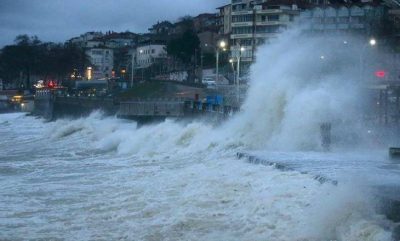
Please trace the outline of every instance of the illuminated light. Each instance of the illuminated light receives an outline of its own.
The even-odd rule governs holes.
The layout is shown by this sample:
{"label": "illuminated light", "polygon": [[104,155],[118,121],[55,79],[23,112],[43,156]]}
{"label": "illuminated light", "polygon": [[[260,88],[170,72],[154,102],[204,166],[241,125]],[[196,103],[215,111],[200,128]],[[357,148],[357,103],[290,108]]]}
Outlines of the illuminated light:
{"label": "illuminated light", "polygon": [[376,45],[377,43],[376,39],[370,39],[369,44],[372,46]]}
{"label": "illuminated light", "polygon": [[87,67],[86,75],[88,80],[91,80],[92,78],[92,67]]}
{"label": "illuminated light", "polygon": [[56,84],[52,81],[49,81],[48,86],[50,88],[54,88]]}
{"label": "illuminated light", "polygon": [[233,63],[233,59],[229,59],[229,63]]}
{"label": "illuminated light", "polygon": [[323,55],[319,57],[321,58],[320,59],[324,60],[325,58],[325,56]]}
{"label": "illuminated light", "polygon": [[222,42],[221,40],[219,44],[220,48],[225,48],[226,47],[226,43],[223,39]]}
{"label": "illuminated light", "polygon": [[21,107],[24,107],[26,105],[23,103],[21,103]]}
{"label": "illuminated light", "polygon": [[244,52],[246,50],[245,47],[241,47],[240,50],[242,52]]}
{"label": "illuminated light", "polygon": [[22,101],[23,97],[24,96],[17,95],[15,97],[14,95],[11,99],[12,102],[15,102],[20,103]]}
{"label": "illuminated light", "polygon": [[379,78],[385,78],[386,74],[386,72],[382,70],[377,71],[375,72],[375,76]]}

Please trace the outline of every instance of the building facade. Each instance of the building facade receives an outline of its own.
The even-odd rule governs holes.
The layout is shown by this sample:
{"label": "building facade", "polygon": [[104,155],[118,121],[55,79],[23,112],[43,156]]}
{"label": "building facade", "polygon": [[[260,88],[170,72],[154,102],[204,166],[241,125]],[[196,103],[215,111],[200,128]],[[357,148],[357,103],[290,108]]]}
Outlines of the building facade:
{"label": "building facade", "polygon": [[218,33],[221,35],[229,35],[231,32],[231,23],[232,13],[231,15],[232,9],[232,5],[230,4],[220,7],[216,9],[220,10],[219,11],[217,14],[216,20],[216,24],[218,29]]}
{"label": "building facade", "polygon": [[106,48],[94,48],[86,50],[86,53],[90,61],[91,65],[87,67],[86,77],[88,80],[92,80],[107,79],[112,77],[112,74],[114,62],[114,54],[112,49]]}
{"label": "building facade", "polygon": [[83,34],[78,37],[73,38],[67,41],[67,43],[76,45],[80,47],[85,48],[87,44],[87,42],[95,39],[103,37],[105,35],[101,32],[88,32],[84,34]]}
{"label": "building facade", "polygon": [[143,45],[139,47],[137,47],[135,55],[136,55],[136,67],[139,68],[147,68],[154,64],[166,59],[167,58],[166,45],[160,44],[150,44],[146,45]]}
{"label": "building facade", "polygon": [[279,1],[253,0],[232,0],[231,4],[218,8],[220,11],[218,15],[219,33],[225,34],[229,39],[231,52],[230,54],[234,62],[240,55],[241,61],[247,62],[251,62],[254,60],[254,56],[257,46],[258,46],[275,37],[284,30],[294,21],[295,17],[299,15],[300,12],[297,5],[293,5]]}
{"label": "building facade", "polygon": [[327,5],[312,7],[301,12],[301,21],[308,31],[319,34],[324,33],[329,33],[336,34],[341,32],[346,33],[350,32],[356,34],[370,36],[375,34],[380,28],[381,30],[385,12],[384,7],[381,5],[364,4],[352,5],[339,4],[341,5]]}

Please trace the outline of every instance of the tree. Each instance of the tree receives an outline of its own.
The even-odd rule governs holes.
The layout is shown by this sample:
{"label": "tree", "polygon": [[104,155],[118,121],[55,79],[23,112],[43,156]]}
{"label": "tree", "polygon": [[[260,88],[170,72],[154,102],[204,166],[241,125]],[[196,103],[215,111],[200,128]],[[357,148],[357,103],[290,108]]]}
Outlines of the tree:
{"label": "tree", "polygon": [[191,30],[188,30],[183,33],[183,35],[177,38],[170,41],[167,45],[167,53],[171,56],[175,57],[183,63],[188,71],[189,76],[189,80],[194,80],[194,69],[193,62],[195,54],[199,51],[200,47],[200,41],[197,35]]}
{"label": "tree", "polygon": [[41,42],[36,36],[30,37],[26,35],[21,35],[16,37],[14,45],[4,47],[0,56],[0,77],[8,82],[14,82],[27,88],[31,88],[31,75],[35,75],[46,80],[48,78],[61,80],[76,70],[81,73],[83,73],[85,65],[88,63],[88,59],[83,49],[81,49],[74,45],[66,45],[50,43],[49,42],[45,43]]}
{"label": "tree", "polygon": [[197,50],[199,50],[200,42],[200,41],[197,35],[192,31],[186,31],[181,37],[171,40],[167,45],[167,52],[168,54],[177,58],[183,62],[185,63],[193,61],[192,60],[192,58]]}

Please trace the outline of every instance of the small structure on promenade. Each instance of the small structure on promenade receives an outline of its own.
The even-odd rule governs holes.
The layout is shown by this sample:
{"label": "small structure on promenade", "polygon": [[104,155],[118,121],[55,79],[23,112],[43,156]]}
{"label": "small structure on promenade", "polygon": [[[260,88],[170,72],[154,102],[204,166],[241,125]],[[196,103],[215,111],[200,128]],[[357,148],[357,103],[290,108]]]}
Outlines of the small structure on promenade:
{"label": "small structure on promenade", "polygon": [[389,154],[390,158],[396,159],[400,159],[400,147],[392,147],[390,148],[389,149]]}
{"label": "small structure on promenade", "polygon": [[326,151],[328,151],[330,150],[331,140],[331,123],[330,123],[326,122],[328,123],[322,123],[320,127],[321,137],[321,144],[322,148]]}

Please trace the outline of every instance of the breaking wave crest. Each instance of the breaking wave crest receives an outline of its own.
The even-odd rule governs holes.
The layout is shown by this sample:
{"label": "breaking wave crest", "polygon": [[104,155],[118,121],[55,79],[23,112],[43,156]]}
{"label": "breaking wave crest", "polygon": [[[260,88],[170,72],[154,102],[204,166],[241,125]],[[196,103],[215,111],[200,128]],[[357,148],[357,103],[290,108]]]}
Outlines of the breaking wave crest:
{"label": "breaking wave crest", "polygon": [[[254,149],[295,151],[320,150],[320,124],[326,122],[332,123],[338,146],[354,145],[354,139],[349,140],[348,136],[363,132],[359,117],[363,114],[360,102],[362,96],[361,87],[355,78],[357,71],[351,63],[357,63],[358,52],[351,47],[360,45],[358,40],[348,36],[323,38],[308,38],[295,31],[291,31],[269,44],[259,48],[257,62],[252,66],[250,88],[242,112],[225,123],[217,126],[199,121],[187,123],[171,120],[138,128],[136,123],[117,119],[113,117],[104,117],[98,111],[88,117],[75,120],[59,120],[55,122],[49,134],[52,138],[60,140],[76,136],[89,140],[90,145],[95,148],[116,153],[121,156],[136,156],[147,159],[173,156],[177,159],[192,158],[200,163],[214,161],[235,155],[237,151]],[[358,186],[342,183],[337,186],[329,184],[321,184],[306,175],[293,171],[288,174],[277,174],[267,168],[264,175],[272,175],[269,178],[258,172],[250,172],[255,178],[243,178],[255,183],[258,193],[251,192],[253,203],[243,203],[254,210],[243,215],[249,215],[253,212],[261,226],[254,223],[256,230],[247,222],[248,227],[238,227],[241,231],[253,234],[256,241],[260,236],[253,232],[263,233],[267,240],[391,240],[391,224],[375,212],[371,196],[361,191],[356,193]],[[240,212],[240,207],[229,209],[233,212]],[[343,46],[343,38],[350,44]],[[229,163],[224,162],[224,166],[228,169]],[[287,182],[286,186],[280,182]]]}

